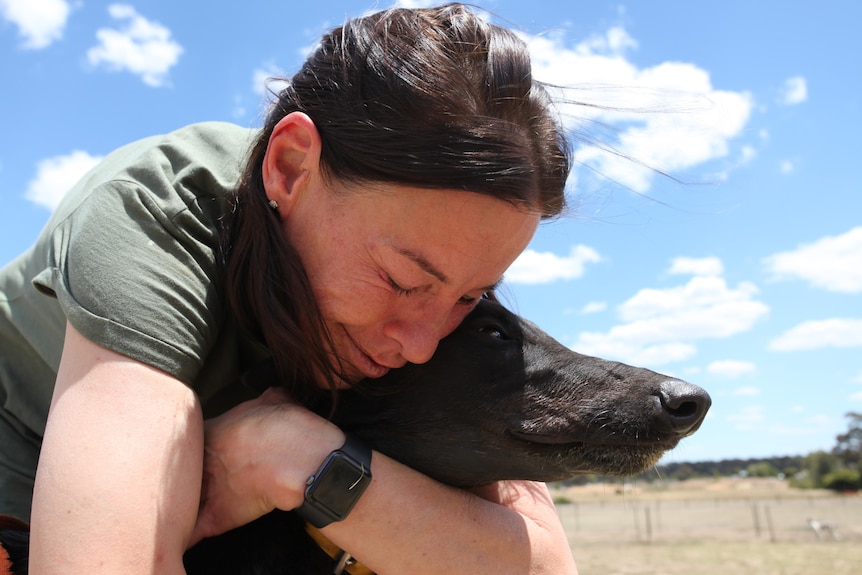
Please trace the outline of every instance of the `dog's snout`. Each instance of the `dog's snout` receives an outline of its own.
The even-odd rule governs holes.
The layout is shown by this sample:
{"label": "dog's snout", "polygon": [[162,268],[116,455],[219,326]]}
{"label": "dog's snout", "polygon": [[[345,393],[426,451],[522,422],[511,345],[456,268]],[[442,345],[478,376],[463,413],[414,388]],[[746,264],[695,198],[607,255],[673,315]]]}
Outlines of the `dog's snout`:
{"label": "dog's snout", "polygon": [[693,433],[701,424],[711,404],[711,399],[708,393],[698,386],[679,380],[666,380],[659,385],[658,400],[661,410],[659,419],[665,426],[679,434],[686,434]]}

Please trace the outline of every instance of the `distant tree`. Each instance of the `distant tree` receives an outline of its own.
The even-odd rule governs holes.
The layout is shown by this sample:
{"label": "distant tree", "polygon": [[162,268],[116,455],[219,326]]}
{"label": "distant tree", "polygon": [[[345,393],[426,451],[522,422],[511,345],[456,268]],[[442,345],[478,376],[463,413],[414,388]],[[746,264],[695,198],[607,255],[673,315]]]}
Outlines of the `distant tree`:
{"label": "distant tree", "polygon": [[699,474],[696,470],[692,464],[682,463],[684,464],[679,465],[676,470],[672,474],[673,478],[679,481],[683,481],[694,478],[699,476]]}
{"label": "distant tree", "polygon": [[839,492],[856,491],[862,488],[862,479],[859,472],[855,470],[847,468],[843,468],[830,473],[823,477],[822,482],[824,488]]}
{"label": "distant tree", "polygon": [[749,477],[775,477],[779,475],[780,471],[775,466],[768,462],[764,461],[763,462],[753,463],[748,466],[746,470]]}
{"label": "distant tree", "polygon": [[795,476],[791,482],[792,487],[805,488],[819,488],[823,487],[823,481],[824,477],[842,467],[840,460],[835,454],[821,450],[813,452],[808,455],[804,458],[801,471]]}
{"label": "distant tree", "polygon": [[837,457],[830,453],[823,451],[817,451],[810,454],[805,458],[806,468],[810,473],[816,487],[822,486],[823,478],[840,467],[840,463]]}
{"label": "distant tree", "polygon": [[862,471],[862,413],[849,412],[845,415],[849,419],[848,432],[836,436],[836,445],[833,449],[833,453],[839,457],[845,467],[859,471]]}

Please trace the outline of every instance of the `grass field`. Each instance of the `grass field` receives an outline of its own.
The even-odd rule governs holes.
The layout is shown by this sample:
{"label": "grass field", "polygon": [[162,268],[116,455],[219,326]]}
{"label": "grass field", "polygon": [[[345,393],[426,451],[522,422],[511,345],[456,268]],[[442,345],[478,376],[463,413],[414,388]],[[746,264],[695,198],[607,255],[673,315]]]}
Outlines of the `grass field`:
{"label": "grass field", "polygon": [[[669,486],[610,485],[579,487],[555,492],[558,502],[558,511],[564,523],[581,575],[720,575],[734,574],[779,575],[862,575],[862,496],[837,496],[827,492],[792,490],[779,480],[724,479],[691,481]],[[808,524],[809,519],[832,523],[837,529],[837,539],[825,535],[820,540]]]}

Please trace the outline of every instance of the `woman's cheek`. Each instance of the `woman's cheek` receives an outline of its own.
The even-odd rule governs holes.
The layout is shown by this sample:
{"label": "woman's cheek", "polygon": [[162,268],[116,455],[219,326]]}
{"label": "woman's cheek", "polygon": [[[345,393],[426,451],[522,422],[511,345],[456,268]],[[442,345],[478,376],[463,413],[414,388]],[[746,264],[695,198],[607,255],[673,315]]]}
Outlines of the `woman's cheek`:
{"label": "woman's cheek", "polygon": [[367,287],[355,289],[348,296],[339,299],[339,314],[342,318],[340,323],[360,327],[377,327],[391,317],[395,304],[394,300],[396,296],[388,289],[372,288]]}
{"label": "woman's cheek", "polygon": [[444,337],[452,333],[460,324],[464,319],[475,307],[478,302],[478,299],[477,302],[469,305],[458,304],[452,310],[445,326],[444,333]]}

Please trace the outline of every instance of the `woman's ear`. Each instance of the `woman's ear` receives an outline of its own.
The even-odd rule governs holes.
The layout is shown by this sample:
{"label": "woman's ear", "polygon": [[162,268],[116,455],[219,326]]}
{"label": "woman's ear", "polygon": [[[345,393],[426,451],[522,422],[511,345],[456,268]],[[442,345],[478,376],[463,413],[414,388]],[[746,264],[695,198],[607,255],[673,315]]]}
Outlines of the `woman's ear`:
{"label": "woman's ear", "polygon": [[268,199],[283,219],[296,202],[311,179],[315,177],[319,171],[321,145],[320,136],[314,123],[307,115],[301,112],[292,112],[280,120],[274,128],[269,140],[262,167],[263,183]]}

